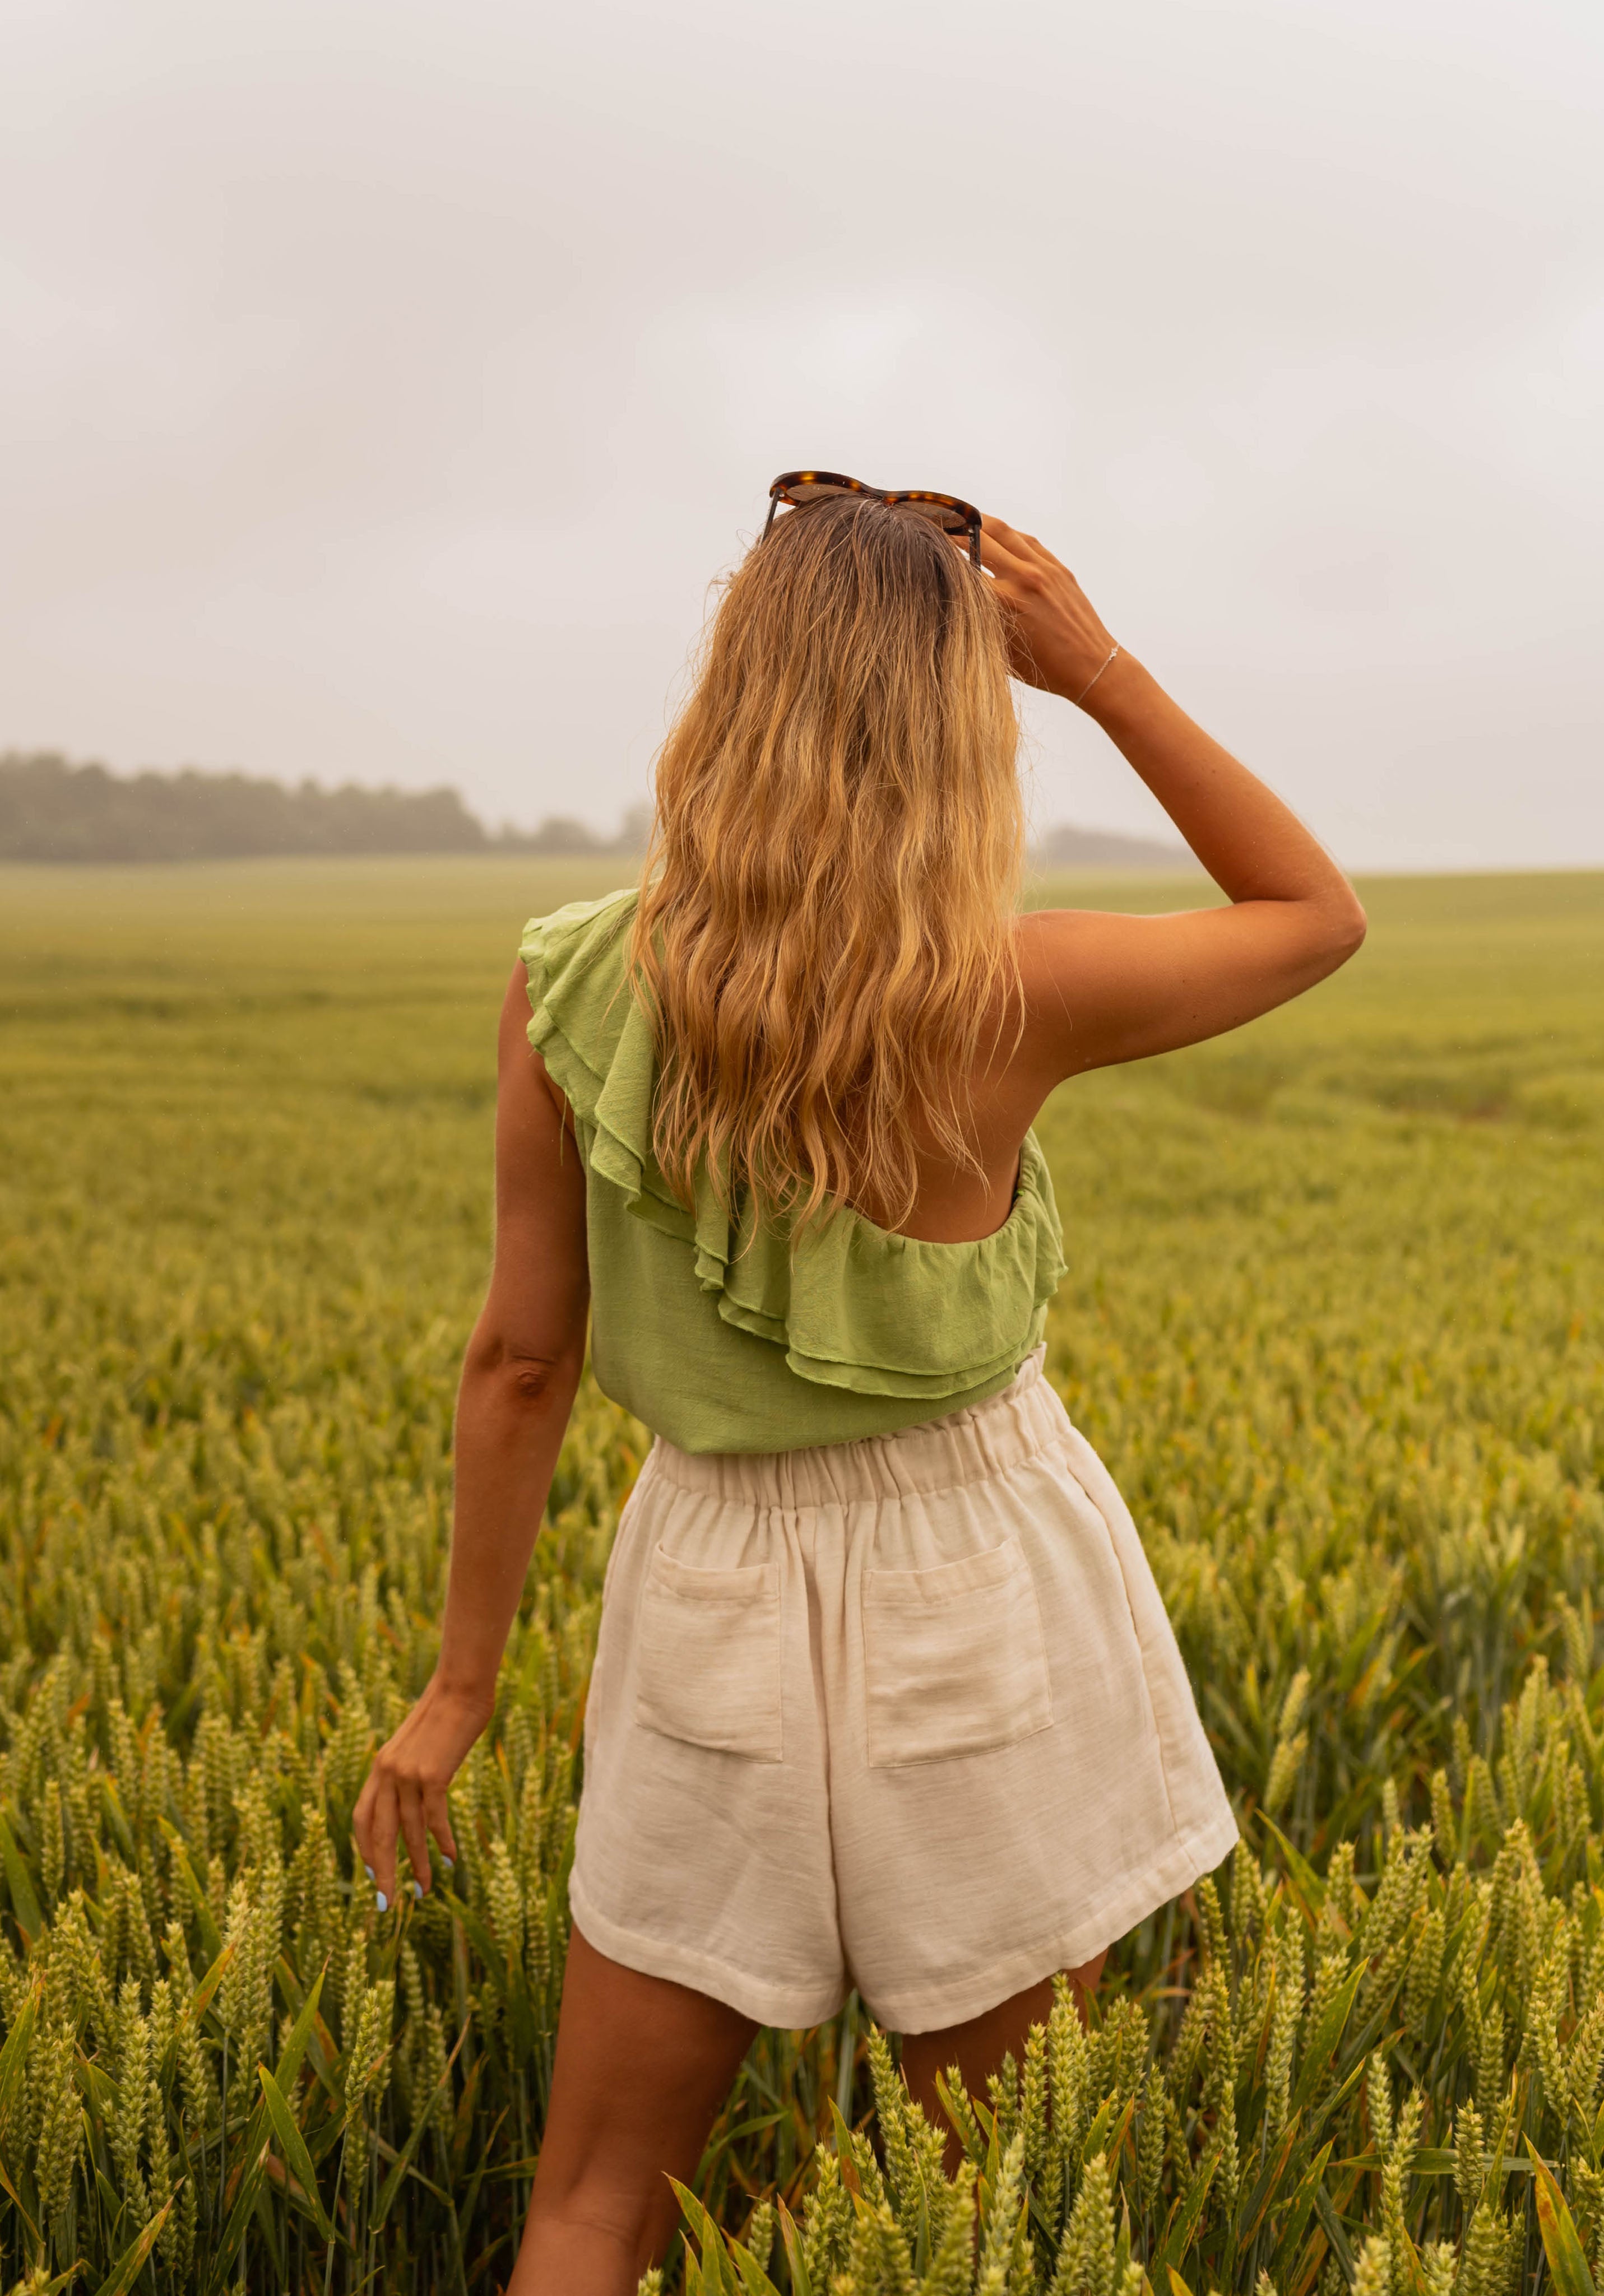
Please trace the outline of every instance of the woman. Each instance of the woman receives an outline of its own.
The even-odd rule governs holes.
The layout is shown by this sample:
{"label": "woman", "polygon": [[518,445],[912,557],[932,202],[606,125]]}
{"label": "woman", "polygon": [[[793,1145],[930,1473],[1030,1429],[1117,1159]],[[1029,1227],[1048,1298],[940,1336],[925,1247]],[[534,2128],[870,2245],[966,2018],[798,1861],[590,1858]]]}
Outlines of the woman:
{"label": "woman", "polygon": [[[1031,1122],[1064,1079],[1218,1035],[1310,988],[1354,952],[1365,921],[1345,877],[1288,810],[1114,643],[1072,574],[1035,539],[950,501],[777,481],[786,511],[728,584],[693,697],[659,759],[656,835],[639,888],[531,922],[501,1018],[495,1272],[465,1364],[457,1421],[455,1532],[440,1660],[429,1689],[374,1765],[355,1827],[383,1903],[393,1897],[398,1828],[419,1889],[430,1887],[430,1838],[453,1855],[447,1785],[490,1714],[497,1671],[589,1340],[596,1380],[657,1438],[618,1527],[589,1699],[568,1961],[548,2124],[514,2290],[522,2296],[629,2292],[677,2221],[665,2170],[687,2179],[759,2021],[805,2027],[836,2013],[851,1984],[901,2042],[909,2084],[934,2119],[935,2072],[956,2061],[975,2087],[1048,2008],[1055,1971],[1094,1985],[1107,1945],[1228,1855],[1237,1832],[1156,1587],[1120,1495],[1042,1374],[1045,1313],[1065,1265],[1052,1186]],[[1230,905],[1163,916],[1015,911],[1023,835],[1009,671],[1096,718],[1164,808]]]}

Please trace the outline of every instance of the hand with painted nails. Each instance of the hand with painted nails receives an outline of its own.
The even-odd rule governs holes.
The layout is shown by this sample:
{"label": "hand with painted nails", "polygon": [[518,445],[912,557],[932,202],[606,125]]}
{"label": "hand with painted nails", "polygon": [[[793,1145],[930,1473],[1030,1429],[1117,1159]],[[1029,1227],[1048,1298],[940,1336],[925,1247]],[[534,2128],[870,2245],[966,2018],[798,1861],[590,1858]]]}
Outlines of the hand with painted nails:
{"label": "hand with painted nails", "polygon": [[494,1701],[471,1697],[443,1686],[436,1677],[392,1737],[380,1749],[356,1806],[352,1824],[368,1882],[374,1884],[377,1909],[382,1913],[397,1901],[397,1840],[404,1840],[412,1868],[414,1897],[421,1898],[432,1886],[429,1838],[439,1846],[442,1864],[449,1871],[457,1856],[447,1798],[448,1786],[465,1755],[489,1720]]}

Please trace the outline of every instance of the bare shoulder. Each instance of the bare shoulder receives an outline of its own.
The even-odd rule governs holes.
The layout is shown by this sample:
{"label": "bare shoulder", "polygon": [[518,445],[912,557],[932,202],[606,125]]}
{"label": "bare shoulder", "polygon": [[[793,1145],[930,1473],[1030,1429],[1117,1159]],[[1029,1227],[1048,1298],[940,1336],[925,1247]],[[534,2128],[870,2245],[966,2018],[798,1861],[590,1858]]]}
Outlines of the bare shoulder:
{"label": "bare shoulder", "polygon": [[[1086,958],[1095,939],[1096,919],[1082,912],[1039,909],[1019,913],[1014,920],[1014,953],[1017,963],[1020,1004],[1008,998],[1009,1015],[1005,1041],[1010,1043],[1005,1097],[1018,1097],[1033,1111],[1075,1067],[1087,1064],[1073,1058],[1078,1021],[1084,1027]],[[1023,1024],[1015,1043],[1013,1015],[1017,1012]]]}
{"label": "bare shoulder", "polygon": [[1096,911],[1046,908],[1020,913],[1016,920],[1016,937],[1027,1042],[1040,1037],[1051,1047],[1055,1062],[1061,1052],[1065,1030],[1088,1022],[1096,1010],[1116,938],[1109,930],[1128,924],[1128,920]]}
{"label": "bare shoulder", "polygon": [[1066,909],[1037,909],[1020,913],[1016,921],[1016,943],[1027,1021],[1045,1012],[1061,1019],[1063,1015],[1077,955],[1088,953],[1096,944],[1098,925],[1106,922],[1098,913]]}
{"label": "bare shoulder", "polygon": [[568,1100],[553,1078],[542,1057],[528,1037],[530,1013],[525,971],[521,963],[514,967],[504,999],[498,1030],[499,1095],[504,1108],[528,1107],[531,1098],[549,1105],[570,1136],[573,1137],[573,1118]]}

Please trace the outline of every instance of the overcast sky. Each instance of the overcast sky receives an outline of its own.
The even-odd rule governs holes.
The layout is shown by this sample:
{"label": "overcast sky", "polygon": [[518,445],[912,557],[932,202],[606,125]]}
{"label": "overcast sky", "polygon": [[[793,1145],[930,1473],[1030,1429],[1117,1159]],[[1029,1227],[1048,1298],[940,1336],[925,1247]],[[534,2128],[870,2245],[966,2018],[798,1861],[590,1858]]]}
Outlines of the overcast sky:
{"label": "overcast sky", "polygon": [[[449,779],[492,821],[571,812],[605,827],[639,799],[713,580],[754,537],[775,472],[807,463],[964,494],[1041,536],[1076,569],[1115,633],[1355,866],[1604,863],[1604,12],[1595,0],[825,0],[486,4],[488,0],[2,0],[0,45],[0,741],[104,759],[423,785]],[[1163,820],[1097,730],[1060,704],[1030,705],[1034,816],[1141,831]]]}

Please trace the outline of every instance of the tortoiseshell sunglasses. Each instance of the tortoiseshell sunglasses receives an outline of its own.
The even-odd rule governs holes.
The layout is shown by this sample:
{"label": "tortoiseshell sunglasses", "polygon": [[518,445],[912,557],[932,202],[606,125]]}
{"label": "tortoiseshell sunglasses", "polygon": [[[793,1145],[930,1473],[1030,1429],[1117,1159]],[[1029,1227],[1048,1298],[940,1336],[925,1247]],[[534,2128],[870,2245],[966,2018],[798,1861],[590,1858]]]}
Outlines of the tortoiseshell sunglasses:
{"label": "tortoiseshell sunglasses", "polygon": [[970,504],[948,495],[917,489],[884,490],[837,473],[804,471],[782,473],[769,488],[769,510],[762,534],[767,537],[781,503],[795,509],[830,495],[853,494],[869,496],[890,504],[905,504],[936,523],[945,532],[953,536],[967,532],[970,561],[978,567],[981,563],[982,513]]}

